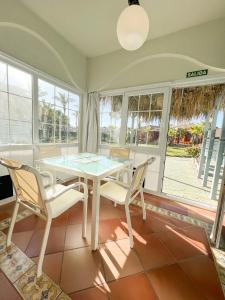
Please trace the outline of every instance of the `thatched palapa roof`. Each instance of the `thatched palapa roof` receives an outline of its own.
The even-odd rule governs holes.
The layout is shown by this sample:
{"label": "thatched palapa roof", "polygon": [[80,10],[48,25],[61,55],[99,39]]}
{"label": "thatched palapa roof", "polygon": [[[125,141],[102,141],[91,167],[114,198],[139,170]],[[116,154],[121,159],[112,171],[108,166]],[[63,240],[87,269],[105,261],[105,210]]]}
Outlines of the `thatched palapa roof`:
{"label": "thatched palapa roof", "polygon": [[216,85],[212,85],[193,87],[178,89],[173,89],[171,107],[171,111],[170,113],[171,117],[179,121],[187,120],[191,120],[192,118],[205,117],[211,115],[216,105],[216,99],[222,95],[223,95],[221,102],[221,108],[224,108],[225,97],[224,93],[225,89],[225,84],[220,84]]}
{"label": "thatched palapa roof", "polygon": [[[221,95],[223,95],[222,100],[221,107],[224,108],[225,106],[225,84],[219,84],[215,85],[212,85],[182,88],[177,88],[173,89],[170,113],[170,117],[178,121],[191,120],[192,118],[205,117],[210,116],[215,108],[216,100]],[[162,109],[163,105],[163,94],[158,93],[158,94],[149,95],[131,96],[129,97],[128,108],[128,112],[134,116],[135,116],[139,110],[139,116],[146,120],[156,120],[161,118]],[[120,96],[106,97],[101,98],[102,101],[106,103],[110,99],[112,106],[112,112],[120,112],[122,105],[122,96],[118,95]]]}

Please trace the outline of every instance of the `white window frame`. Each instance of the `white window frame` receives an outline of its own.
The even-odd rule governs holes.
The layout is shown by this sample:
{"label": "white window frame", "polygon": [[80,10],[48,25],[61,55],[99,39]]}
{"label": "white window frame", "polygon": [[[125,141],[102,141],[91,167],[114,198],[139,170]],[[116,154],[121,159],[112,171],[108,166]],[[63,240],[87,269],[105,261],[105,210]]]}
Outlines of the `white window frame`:
{"label": "white window frame", "polygon": [[[165,151],[165,138],[166,138],[165,134],[168,124],[166,124],[166,117],[168,114],[168,110],[170,106],[170,88],[165,86],[161,86],[157,87],[153,86],[152,89],[149,85],[144,88],[143,87],[137,88],[133,88],[121,90],[109,91],[105,91],[100,93],[100,97],[109,96],[115,96],[122,95],[123,97],[122,103],[121,120],[120,139],[119,137],[120,145],[129,148],[134,151],[138,152],[151,153],[158,153],[160,148],[160,154],[163,154]],[[162,118],[160,124],[160,131],[159,142],[157,146],[152,146],[150,145],[146,146],[142,146],[130,145],[126,144],[127,125],[128,115],[128,98],[131,96],[137,96],[147,94],[156,94],[158,93],[163,93],[164,97],[162,113]],[[101,136],[99,139],[99,148],[109,148],[113,146],[113,144],[101,144]]]}
{"label": "white window frame", "polygon": [[[77,146],[79,145],[79,141],[81,124],[81,109],[84,92],[75,88],[64,82],[31,66],[20,61],[0,51],[0,60],[4,63],[8,64],[20,70],[30,74],[32,79],[32,104],[33,102],[32,111],[32,129],[33,133],[32,138],[32,144],[0,144],[0,151],[4,151],[4,149],[11,150],[25,147],[31,149],[36,145],[54,145],[66,147],[71,147],[72,145]],[[74,143],[59,143],[49,144],[39,143],[39,130],[38,109],[39,111],[38,104],[39,104],[38,99],[38,79],[44,80],[48,82],[61,88],[71,92],[79,96],[80,100],[79,111],[79,120],[78,137],[78,141]]]}

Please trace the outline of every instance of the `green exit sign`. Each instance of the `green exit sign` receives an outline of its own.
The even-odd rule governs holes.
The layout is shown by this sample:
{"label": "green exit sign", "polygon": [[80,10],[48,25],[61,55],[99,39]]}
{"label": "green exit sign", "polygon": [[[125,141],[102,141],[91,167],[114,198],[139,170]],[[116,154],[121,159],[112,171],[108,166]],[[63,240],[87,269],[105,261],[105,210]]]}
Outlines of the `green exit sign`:
{"label": "green exit sign", "polygon": [[188,78],[201,76],[205,76],[208,75],[208,69],[203,69],[205,70],[200,70],[188,72],[187,71],[186,78]]}

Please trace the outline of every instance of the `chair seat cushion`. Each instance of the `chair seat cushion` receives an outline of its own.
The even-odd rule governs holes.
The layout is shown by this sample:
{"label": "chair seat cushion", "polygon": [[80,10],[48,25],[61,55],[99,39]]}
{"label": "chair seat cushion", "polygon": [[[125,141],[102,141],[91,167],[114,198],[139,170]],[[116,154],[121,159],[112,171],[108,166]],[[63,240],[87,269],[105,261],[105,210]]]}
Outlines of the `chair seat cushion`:
{"label": "chair seat cushion", "polygon": [[[56,218],[57,217],[81,200],[83,200],[84,194],[76,190],[72,189],[71,189],[61,195],[52,201],[46,203],[50,212],[51,212],[52,218]],[[60,190],[65,189],[65,186],[58,184],[46,189],[46,191],[49,196],[54,194],[55,192],[59,192]]]}
{"label": "chair seat cushion", "polygon": [[127,193],[128,190],[120,185],[116,183],[112,182],[108,182],[100,186],[100,195],[113,201],[119,204],[124,204],[125,202],[126,197]]}

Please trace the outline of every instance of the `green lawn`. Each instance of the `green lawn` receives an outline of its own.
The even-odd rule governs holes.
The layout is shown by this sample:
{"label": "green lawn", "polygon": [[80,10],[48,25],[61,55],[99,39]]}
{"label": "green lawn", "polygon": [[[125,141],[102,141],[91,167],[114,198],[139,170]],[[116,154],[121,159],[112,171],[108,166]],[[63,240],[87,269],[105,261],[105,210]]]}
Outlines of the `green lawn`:
{"label": "green lawn", "polygon": [[169,146],[167,147],[167,151],[166,155],[168,156],[177,157],[192,157],[184,150],[187,148],[183,147],[174,147]]}

